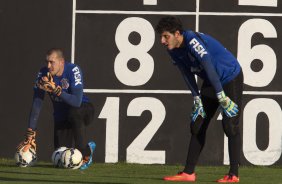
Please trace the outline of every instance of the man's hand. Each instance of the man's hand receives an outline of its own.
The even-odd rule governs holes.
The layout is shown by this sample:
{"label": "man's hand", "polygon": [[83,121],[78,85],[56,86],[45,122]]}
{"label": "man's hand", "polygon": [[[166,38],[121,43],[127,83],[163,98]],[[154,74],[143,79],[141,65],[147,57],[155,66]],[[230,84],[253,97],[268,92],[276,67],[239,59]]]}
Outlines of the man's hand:
{"label": "man's hand", "polygon": [[41,89],[45,91],[53,93],[58,96],[60,96],[61,92],[62,92],[62,88],[59,86],[58,86],[54,83],[52,75],[51,75],[48,71],[47,76],[44,76],[38,81],[37,86]]}
{"label": "man's hand", "polygon": [[25,152],[30,148],[32,147],[36,152],[36,140],[35,142],[36,131],[34,131],[30,128],[28,128],[26,132],[26,133],[25,137],[26,136],[25,140],[20,143],[17,147],[17,151],[20,151],[22,148],[24,153]]}
{"label": "man's hand", "polygon": [[203,117],[201,118],[205,118],[206,117],[206,113],[205,113],[201,99],[199,96],[195,96],[194,99],[194,104],[192,108],[191,118],[192,122],[195,122],[197,118],[199,115]]}
{"label": "man's hand", "polygon": [[43,90],[47,92],[52,92],[52,88],[49,87],[50,85],[48,81],[49,81],[47,77],[45,76],[41,78],[37,81],[36,86]]}
{"label": "man's hand", "polygon": [[224,91],[220,91],[222,92],[217,93],[217,95],[222,111],[227,115],[225,116],[232,117],[233,117],[237,115],[239,110],[238,109],[238,105],[232,101],[229,97],[225,95]]}

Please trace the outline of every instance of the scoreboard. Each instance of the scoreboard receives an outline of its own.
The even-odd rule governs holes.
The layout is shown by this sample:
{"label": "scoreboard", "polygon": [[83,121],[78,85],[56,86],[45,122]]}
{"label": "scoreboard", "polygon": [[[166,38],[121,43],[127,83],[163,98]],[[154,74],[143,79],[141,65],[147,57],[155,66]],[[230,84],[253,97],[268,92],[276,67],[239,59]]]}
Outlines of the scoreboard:
{"label": "scoreboard", "polygon": [[[154,28],[160,18],[167,15],[173,15],[178,17],[182,20],[184,28],[209,34],[217,39],[237,57],[243,69],[244,77],[244,85],[242,113],[240,123],[242,142],[241,160],[242,164],[265,165],[281,165],[282,127],[282,86],[280,81],[282,77],[282,53],[281,49],[282,23],[282,2],[277,0],[131,0],[73,0],[72,23],[72,49],[71,53],[72,61],[80,66],[84,73],[85,86],[84,90],[93,101],[96,109],[94,122],[89,131],[90,137],[94,137],[97,144],[96,160],[100,162],[113,163],[124,161],[130,163],[155,164],[172,164],[185,162],[190,136],[190,116],[193,99],[178,69],[174,67],[165,49],[160,43],[159,35],[154,32]],[[221,117],[219,112],[215,116],[208,130],[206,145],[198,163],[208,165],[229,164],[228,158],[227,139],[224,134],[220,123]]]}

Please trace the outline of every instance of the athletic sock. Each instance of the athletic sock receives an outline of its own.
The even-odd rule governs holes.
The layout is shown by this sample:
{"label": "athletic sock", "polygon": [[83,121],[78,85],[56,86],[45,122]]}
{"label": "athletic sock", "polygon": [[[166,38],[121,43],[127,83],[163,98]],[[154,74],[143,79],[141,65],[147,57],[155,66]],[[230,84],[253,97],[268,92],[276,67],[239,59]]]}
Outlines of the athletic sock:
{"label": "athletic sock", "polygon": [[193,174],[195,171],[195,165],[189,165],[185,166],[185,167],[183,171],[184,172],[188,174]]}
{"label": "athletic sock", "polygon": [[239,165],[237,164],[231,164],[230,167],[229,173],[230,175],[234,175],[238,177],[238,171]]}

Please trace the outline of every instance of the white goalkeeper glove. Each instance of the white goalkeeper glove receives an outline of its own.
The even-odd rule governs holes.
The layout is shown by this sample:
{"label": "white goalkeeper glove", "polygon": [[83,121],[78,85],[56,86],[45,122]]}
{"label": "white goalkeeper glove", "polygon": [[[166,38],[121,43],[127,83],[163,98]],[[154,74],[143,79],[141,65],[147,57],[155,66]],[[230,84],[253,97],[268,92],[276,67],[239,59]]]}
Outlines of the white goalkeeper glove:
{"label": "white goalkeeper glove", "polygon": [[199,115],[203,117],[201,118],[205,118],[206,117],[206,113],[205,113],[201,99],[199,96],[195,96],[194,99],[194,103],[192,108],[191,119],[192,123],[193,121],[194,123]]}
{"label": "white goalkeeper glove", "polygon": [[233,117],[237,115],[239,110],[238,109],[238,105],[232,101],[229,97],[225,95],[224,91],[220,91],[222,92],[217,93],[217,97],[219,101],[221,108],[221,110],[227,115],[225,116],[232,117]]}

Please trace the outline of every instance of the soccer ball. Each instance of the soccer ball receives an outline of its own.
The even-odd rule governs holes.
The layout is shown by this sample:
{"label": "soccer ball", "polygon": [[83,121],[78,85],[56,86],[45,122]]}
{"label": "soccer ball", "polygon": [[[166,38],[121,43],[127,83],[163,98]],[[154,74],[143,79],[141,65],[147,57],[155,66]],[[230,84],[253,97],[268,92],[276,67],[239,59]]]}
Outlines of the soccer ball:
{"label": "soccer ball", "polygon": [[62,166],[61,161],[61,156],[63,152],[68,148],[66,147],[60,147],[56,149],[53,153],[51,158],[52,162],[55,167],[60,167]]}
{"label": "soccer ball", "polygon": [[26,167],[34,165],[37,160],[37,156],[35,150],[33,148],[29,148],[26,152],[23,152],[23,148],[19,151],[17,151],[15,155],[16,165],[22,167]]}
{"label": "soccer ball", "polygon": [[81,166],[83,161],[83,157],[81,153],[78,149],[73,148],[69,148],[67,149],[62,153],[61,160],[62,166],[65,168],[73,169],[77,169]]}

